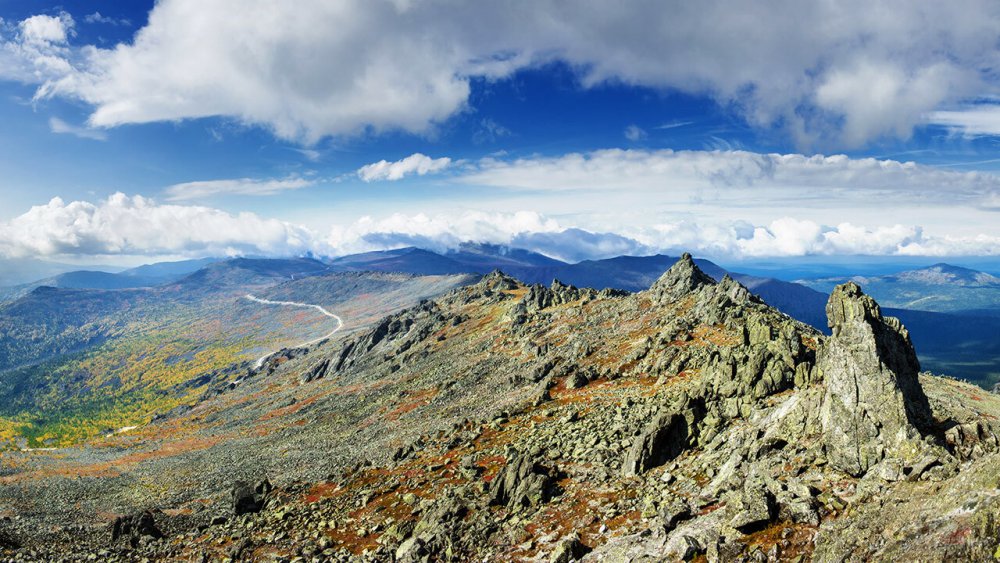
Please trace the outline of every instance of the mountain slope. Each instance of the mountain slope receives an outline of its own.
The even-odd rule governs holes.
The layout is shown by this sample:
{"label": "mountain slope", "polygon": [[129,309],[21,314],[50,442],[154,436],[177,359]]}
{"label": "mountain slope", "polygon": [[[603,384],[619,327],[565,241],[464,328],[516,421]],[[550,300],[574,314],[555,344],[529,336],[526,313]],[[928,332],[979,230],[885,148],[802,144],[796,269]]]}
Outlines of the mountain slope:
{"label": "mountain slope", "polygon": [[837,288],[828,301],[829,338],[765,305],[728,277],[717,283],[685,256],[646,291],[632,295],[560,285],[528,287],[500,273],[384,318],[369,328],[306,350],[285,350],[236,384],[210,395],[190,409],[82,448],[18,455],[3,478],[0,500],[22,518],[0,524],[9,541],[51,558],[69,548],[86,555],[103,548],[104,560],[309,557],[371,561],[692,559],[744,560],[984,560],[999,546],[995,524],[1000,398],[959,382],[921,374],[906,329],[851,283]]}
{"label": "mountain slope", "polygon": [[[636,292],[649,288],[677,259],[666,255],[638,257],[626,256],[568,264],[533,253],[502,246],[467,244],[443,256],[429,251],[411,248],[346,257],[333,264],[350,264],[351,268],[418,273],[448,273],[458,271],[485,273],[498,268],[524,282],[547,285],[554,279],[580,287],[614,288]],[[899,309],[892,298],[884,299],[887,283],[876,277],[873,287],[868,279],[858,278],[865,289],[894,309],[894,314],[913,326],[914,337],[923,360],[938,371],[966,379],[988,388],[1000,379],[1000,370],[996,369],[997,348],[1000,344],[1000,322],[982,317],[1000,318],[1000,309],[981,309],[974,311],[951,311],[951,316],[935,317],[918,312]],[[825,310],[827,296],[812,287],[770,278],[730,272],[707,260],[695,260],[699,267],[717,281],[728,274],[777,309],[822,331],[828,331]],[[954,293],[957,289],[940,285],[941,280],[959,280],[963,283],[991,283],[988,275],[965,269],[937,265],[925,269],[899,275],[901,279],[920,279],[922,286],[909,289],[910,293],[928,291],[931,296],[943,293]],[[982,293],[978,305],[996,307],[1000,304],[1000,293],[991,286],[965,288]],[[811,284],[830,292],[837,280],[831,280]],[[928,280],[937,280],[928,290]]]}
{"label": "mountain slope", "polygon": [[416,248],[410,247],[400,249],[384,251],[377,251],[338,258],[329,261],[330,267],[335,270],[344,271],[367,271],[398,272],[422,275],[436,275],[470,273],[475,273],[476,269],[471,269],[450,259],[432,252]]}
{"label": "mountain slope", "polygon": [[250,362],[269,352],[330,332],[331,319],[317,313],[295,308],[263,307],[243,298],[249,293],[274,300],[313,303],[336,310],[350,323],[345,332],[359,329],[388,312],[476,280],[475,276],[442,276],[420,277],[397,274],[344,274],[328,272],[325,266],[311,260],[237,260],[215,263],[171,285],[154,288],[118,290],[68,289],[41,287],[0,308],[0,443],[38,445],[69,444],[110,428],[128,426],[198,398],[210,385],[224,385],[243,376]]}
{"label": "mountain slope", "polygon": [[160,262],[148,264],[122,271],[119,275],[149,279],[159,279],[164,280],[175,279],[179,277],[193,273],[221,260],[214,258],[199,259],[169,262]]}

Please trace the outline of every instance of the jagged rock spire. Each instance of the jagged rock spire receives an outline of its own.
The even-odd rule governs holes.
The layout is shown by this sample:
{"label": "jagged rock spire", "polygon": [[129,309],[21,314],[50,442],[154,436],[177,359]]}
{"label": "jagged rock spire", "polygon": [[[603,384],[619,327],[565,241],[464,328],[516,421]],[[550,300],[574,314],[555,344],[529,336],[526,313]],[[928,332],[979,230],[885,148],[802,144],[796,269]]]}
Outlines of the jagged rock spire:
{"label": "jagged rock spire", "polygon": [[694,262],[692,256],[688,253],[684,253],[676,263],[653,284],[650,290],[660,301],[677,299],[702,286],[716,284],[715,280],[703,272]]}
{"label": "jagged rock spire", "polygon": [[926,428],[932,419],[929,404],[918,380],[919,364],[907,331],[897,319],[883,316],[877,303],[856,284],[851,282],[836,287],[830,297],[826,309],[832,336],[826,340],[818,355],[817,364],[825,382],[826,390],[821,415],[825,447],[831,464],[852,475],[861,475],[886,456],[909,457],[916,448],[921,428]]}
{"label": "jagged rock spire", "polygon": [[487,288],[492,288],[502,290],[507,290],[516,289],[519,283],[516,279],[506,274],[499,269],[495,269],[483,277],[477,285]]}

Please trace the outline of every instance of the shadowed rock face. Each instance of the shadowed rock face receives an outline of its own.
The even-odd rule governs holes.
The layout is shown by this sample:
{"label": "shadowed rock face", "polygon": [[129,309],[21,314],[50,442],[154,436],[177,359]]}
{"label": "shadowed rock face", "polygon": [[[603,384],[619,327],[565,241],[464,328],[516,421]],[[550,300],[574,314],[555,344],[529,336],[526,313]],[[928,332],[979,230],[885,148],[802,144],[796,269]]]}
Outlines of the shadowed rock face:
{"label": "shadowed rock face", "polygon": [[623,475],[639,475],[653,467],[659,466],[676,457],[688,446],[690,431],[688,423],[683,415],[676,413],[665,413],[660,415],[649,424],[632,447],[624,462],[622,470]]}
{"label": "shadowed rock face", "polygon": [[896,318],[882,316],[878,303],[862,292],[858,285],[852,282],[838,286],[832,293],[826,308],[832,335],[820,350],[817,361],[826,389],[821,416],[827,455],[834,466],[852,475],[861,475],[885,457],[908,457],[913,451],[921,429],[926,428],[932,420],[930,406],[918,380],[919,364],[907,331]]}

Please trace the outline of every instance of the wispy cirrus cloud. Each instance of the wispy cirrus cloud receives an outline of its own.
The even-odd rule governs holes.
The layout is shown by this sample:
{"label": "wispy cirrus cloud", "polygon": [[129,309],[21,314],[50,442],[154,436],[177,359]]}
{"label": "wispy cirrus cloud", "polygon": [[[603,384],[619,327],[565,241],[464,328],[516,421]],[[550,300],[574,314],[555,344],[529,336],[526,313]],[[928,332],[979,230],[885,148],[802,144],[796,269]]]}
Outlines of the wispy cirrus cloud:
{"label": "wispy cirrus cloud", "polygon": [[58,134],[69,134],[80,138],[101,141],[105,141],[108,137],[106,131],[72,125],[56,117],[49,118],[49,127],[51,132]]}
{"label": "wispy cirrus cloud", "polygon": [[929,113],[926,118],[928,123],[945,127],[967,136],[991,136],[1000,135],[1000,103],[970,105],[959,109],[936,111]]}
{"label": "wispy cirrus cloud", "polygon": [[987,172],[947,170],[911,162],[871,158],[850,158],[844,155],[763,154],[742,150],[685,150],[604,149],[586,152],[512,159],[484,158],[454,178],[455,182],[517,190],[548,191],[626,191],[654,199],[656,194],[689,197],[700,192],[711,192],[717,205],[725,206],[729,200],[759,207],[788,205],[803,201],[827,202],[831,199],[865,201],[875,196],[920,204],[969,204],[979,200],[986,194],[1000,194],[1000,176]]}
{"label": "wispy cirrus cloud", "polygon": [[114,26],[131,26],[132,22],[127,18],[117,18],[103,15],[98,10],[92,13],[84,16],[84,22],[92,24],[102,24]]}
{"label": "wispy cirrus cloud", "polygon": [[248,178],[195,181],[176,184],[165,188],[164,193],[169,201],[185,201],[201,199],[216,196],[236,195],[267,196],[276,195],[287,191],[305,188],[315,185],[317,180],[296,176],[290,176],[285,178],[275,179],[262,179]]}
{"label": "wispy cirrus cloud", "polygon": [[672,121],[674,122],[664,123],[654,128],[660,130],[668,130],[688,126],[693,124],[693,121]]}

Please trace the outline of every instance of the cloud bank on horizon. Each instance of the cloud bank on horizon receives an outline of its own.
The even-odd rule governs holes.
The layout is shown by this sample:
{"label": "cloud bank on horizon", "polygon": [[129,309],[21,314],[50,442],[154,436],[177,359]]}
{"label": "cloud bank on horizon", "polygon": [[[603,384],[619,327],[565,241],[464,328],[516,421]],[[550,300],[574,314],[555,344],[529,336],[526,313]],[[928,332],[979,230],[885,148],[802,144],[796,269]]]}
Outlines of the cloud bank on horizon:
{"label": "cloud bank on horizon", "polygon": [[[902,0],[738,3],[721,1],[683,2],[567,3],[555,0],[505,3],[387,0],[273,2],[269,0],[160,0],[130,41],[111,45],[77,42],[79,21],[118,27],[132,24],[128,18],[97,12],[76,15],[56,10],[15,21],[0,20],[0,79],[32,86],[35,104],[64,100],[87,108],[86,127],[50,116],[49,131],[85,141],[106,141],[110,130],[123,126],[223,117],[297,144],[310,161],[320,160],[316,144],[325,139],[372,149],[369,163],[324,180],[309,171],[281,169],[261,177],[219,175],[165,185],[154,197],[130,189],[91,201],[54,199],[0,224],[0,256],[63,256],[342,253],[414,244],[440,249],[467,240],[519,245],[569,260],[629,253],[690,250],[713,256],[794,256],[807,254],[1000,255],[1000,176],[986,171],[961,172],[883,158],[811,155],[814,148],[861,149],[888,139],[909,139],[917,128],[933,124],[965,137],[1000,135],[1000,42],[1000,4],[987,0],[915,3]],[[476,112],[475,84],[499,82],[555,62],[568,65],[580,90],[620,87],[679,92],[704,97],[752,128],[778,132],[805,154],[778,154],[739,150],[676,150],[640,147],[658,130],[682,129],[692,122],[679,119],[654,127],[622,122],[616,137],[586,151],[552,154],[521,151],[468,157],[434,151],[434,141],[455,117]],[[235,209],[232,200],[320,192],[332,182],[354,182],[378,195],[390,185],[448,193],[425,202],[380,203],[360,218],[319,227]],[[425,149],[391,157],[377,154],[377,139],[394,134],[423,140]],[[518,142],[514,133],[486,116],[480,119],[493,141]],[[230,207],[191,204],[229,197]],[[611,148],[617,140],[633,149]]]}
{"label": "cloud bank on horizon", "polygon": [[[325,232],[248,213],[232,214],[204,206],[164,204],[139,196],[115,195],[97,204],[54,200],[0,225],[0,254],[8,256],[111,255],[228,255],[250,253],[273,255],[303,254],[335,255],[411,245],[437,249],[452,248],[467,240],[519,246],[571,261],[620,255],[689,250],[714,257],[751,257],[821,255],[1000,255],[1000,236],[981,234],[995,223],[1000,176],[977,172],[960,172],[886,160],[753,153],[742,151],[609,150],[561,156],[501,160],[491,157],[450,167],[451,160],[416,154],[396,162],[380,161],[357,171],[367,181],[394,182],[409,174],[445,174],[445,181],[461,186],[488,186],[507,193],[530,193],[533,206],[544,211],[455,211],[435,213],[396,213],[380,218],[365,216],[348,225],[337,225]],[[167,191],[179,202],[209,190],[258,195],[305,187],[310,180],[291,178],[264,182],[229,180],[173,186]],[[959,214],[965,218],[965,234],[929,233],[916,223],[873,226],[889,207],[933,225],[935,215]],[[600,202],[600,211],[571,215],[564,212],[566,196]],[[681,214],[682,219],[662,221],[661,205]],[[828,224],[822,218],[839,214],[857,219]],[[768,218],[756,223],[741,218],[749,214]],[[858,210],[874,198],[880,205]]]}

